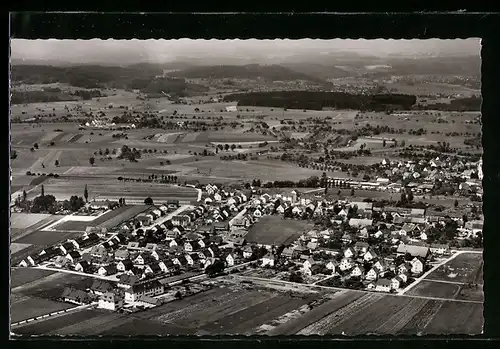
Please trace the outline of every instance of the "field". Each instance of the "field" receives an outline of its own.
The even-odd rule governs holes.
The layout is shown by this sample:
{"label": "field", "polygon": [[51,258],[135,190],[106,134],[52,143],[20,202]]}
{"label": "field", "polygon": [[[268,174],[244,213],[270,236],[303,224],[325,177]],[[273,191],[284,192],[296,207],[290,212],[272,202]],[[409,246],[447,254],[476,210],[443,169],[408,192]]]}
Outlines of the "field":
{"label": "field", "polygon": [[138,214],[146,210],[149,207],[145,205],[135,205],[131,206],[123,206],[115,209],[102,215],[91,221],[65,221],[53,227],[54,230],[61,231],[85,231],[86,227],[90,226],[95,227],[99,226],[100,227],[110,228],[115,226],[134,217]]}
{"label": "field", "polygon": [[42,246],[46,246],[55,244],[78,236],[82,233],[76,232],[49,231],[39,230],[21,238],[15,241],[16,243]]}
{"label": "field", "polygon": [[[24,228],[16,228],[15,226],[11,227],[11,242],[19,242],[19,240],[53,223],[57,221],[62,218],[60,216],[52,215],[46,215],[49,216],[39,220],[32,224],[33,220],[30,223],[31,218],[27,217],[26,220],[31,224]],[[20,215],[32,216],[31,215],[37,216],[34,214],[24,214],[24,213]],[[11,217],[17,217],[18,213],[13,213]],[[40,217],[35,217],[34,220],[38,219]],[[27,225],[26,223],[22,225]]]}
{"label": "field", "polygon": [[[301,179],[305,179],[311,176],[318,176],[319,172],[311,169],[303,168],[276,161],[258,160],[260,161],[236,161],[208,160],[185,163],[176,168],[181,171],[185,170],[184,175],[194,175],[200,173],[210,177],[225,179],[241,180],[250,181],[257,178],[261,179],[262,182],[280,180],[289,180],[296,181]],[[170,169],[169,165],[164,167]]]}
{"label": "field", "polygon": [[32,282],[43,278],[50,275],[56,273],[52,271],[30,268],[11,268],[10,281],[11,288],[15,288]]}
{"label": "field", "polygon": [[460,284],[445,283],[423,280],[405,294],[411,295],[431,297],[451,299],[455,299],[461,288]]}
{"label": "field", "polygon": [[[423,299],[413,299],[409,297],[398,297],[379,294],[367,294],[355,298],[349,302],[345,302],[346,295],[341,292],[334,296],[334,300],[338,300],[340,307],[336,307],[326,302],[332,310],[323,317],[300,330],[297,334],[307,335],[342,334],[348,335],[371,334],[438,334],[442,333],[440,328],[444,328],[447,334],[479,334],[482,330],[482,304],[449,302],[436,301]],[[459,316],[453,314],[466,311]],[[443,306],[448,311],[442,311]]]}
{"label": "field", "polygon": [[47,218],[52,216],[49,214],[43,214],[23,213],[11,213],[10,221],[11,223],[11,228],[21,229],[25,229],[30,227],[42,221]]}
{"label": "field", "polygon": [[[149,196],[155,201],[164,201],[168,199],[189,200],[197,200],[197,191],[193,189],[176,186],[171,186],[166,184],[137,182],[131,183],[120,182],[115,178],[111,179],[101,178],[84,179],[78,178],[71,179],[50,179],[44,185],[46,194],[54,195],[59,200],[69,199],[73,195],[83,195],[83,191],[86,184],[88,185],[89,197],[89,201],[96,200],[103,201],[107,199],[116,201],[121,197],[128,199],[143,200]],[[37,193],[31,193],[27,196],[35,196]]]}
{"label": "field", "polygon": [[49,319],[41,322],[27,325],[14,330],[18,334],[28,334],[93,335],[142,335],[146,334],[155,335],[208,334],[254,334],[258,327],[302,306],[312,300],[311,296],[307,297],[291,297],[287,295],[261,290],[251,290],[245,291],[222,287],[213,289],[139,313],[128,315],[122,315],[105,312],[87,310]]}
{"label": "field", "polygon": [[10,244],[10,250],[11,254],[14,254],[23,250],[30,247],[31,245],[32,244],[20,243],[15,243],[15,242]]}
{"label": "field", "polygon": [[266,244],[278,246],[283,244],[285,245],[289,244],[298,238],[302,232],[312,229],[311,225],[305,221],[284,219],[280,216],[264,216],[250,228],[248,233],[245,238],[249,242],[253,242],[261,244]]}
{"label": "field", "polygon": [[74,307],[74,305],[50,300],[37,297],[21,296],[15,295],[11,295],[10,304],[11,322],[16,322],[57,311]]}
{"label": "field", "polygon": [[483,255],[479,253],[462,253],[449,262],[438,268],[427,276],[426,279],[433,280],[440,280],[461,283],[466,283],[470,282],[479,284],[483,284],[482,275]]}

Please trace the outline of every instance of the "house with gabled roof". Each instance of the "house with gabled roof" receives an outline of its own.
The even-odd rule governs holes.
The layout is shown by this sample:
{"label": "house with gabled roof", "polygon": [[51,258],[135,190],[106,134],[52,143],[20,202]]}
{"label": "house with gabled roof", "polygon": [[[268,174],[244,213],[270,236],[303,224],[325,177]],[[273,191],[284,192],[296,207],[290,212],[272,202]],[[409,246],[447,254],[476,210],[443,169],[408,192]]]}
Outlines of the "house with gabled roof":
{"label": "house with gabled roof", "polygon": [[76,251],[71,251],[65,256],[70,262],[74,264],[78,262],[81,258],[81,256],[80,252]]}
{"label": "house with gabled roof", "polygon": [[374,250],[368,249],[368,250],[363,256],[363,258],[364,260],[369,262],[378,257],[378,256]]}
{"label": "house with gabled roof", "polygon": [[64,243],[60,246],[60,248],[61,252],[65,255],[66,255],[75,249],[75,245],[72,242],[68,241]]}
{"label": "house with gabled roof", "polygon": [[98,275],[105,276],[113,275],[117,273],[117,269],[116,264],[113,263],[105,266],[101,266],[98,270]]}
{"label": "house with gabled roof", "polygon": [[121,272],[125,272],[132,269],[133,267],[133,262],[129,259],[124,259],[126,260],[122,260],[117,263],[117,270]]}
{"label": "house with gabled roof", "polygon": [[262,266],[267,266],[274,267],[277,261],[277,259],[275,255],[271,253],[267,253],[262,259]]}
{"label": "house with gabled roof", "polygon": [[85,273],[89,273],[91,270],[91,265],[89,262],[85,261],[81,261],[76,264],[74,270],[80,272]]}
{"label": "house with gabled roof", "polygon": [[103,280],[99,279],[94,279],[94,280],[90,288],[90,292],[98,296],[103,294],[107,292],[112,292],[113,290],[113,286],[109,283]]}
{"label": "house with gabled roof", "polygon": [[377,279],[382,272],[377,266],[372,266],[372,268],[368,271],[366,275],[366,279],[372,281]]}
{"label": "house with gabled roof", "polygon": [[326,265],[325,267],[330,270],[333,272],[331,273],[335,273],[339,265],[339,263],[338,262],[334,260],[330,260]]}
{"label": "house with gabled roof", "polygon": [[408,262],[404,262],[396,267],[396,269],[397,273],[402,274],[410,273],[412,268],[412,264]]}
{"label": "house with gabled roof", "polygon": [[384,278],[377,280],[377,282],[375,284],[375,289],[376,291],[385,292],[390,292],[392,288],[392,281],[388,279],[383,279]]}
{"label": "house with gabled roof", "polygon": [[363,277],[365,272],[364,268],[362,266],[356,265],[351,271],[350,276],[353,277]]}
{"label": "house with gabled roof", "polygon": [[424,272],[425,262],[422,258],[416,257],[414,257],[410,262],[412,266],[411,270],[412,274],[418,275]]}
{"label": "house with gabled roof", "polygon": [[344,250],[344,257],[347,258],[354,258],[357,254],[356,250],[352,247],[349,247]]}
{"label": "house with gabled roof", "polygon": [[357,241],[354,246],[354,250],[361,254],[361,255],[367,252],[370,246],[367,242]]}
{"label": "house with gabled roof", "polygon": [[345,271],[350,269],[353,268],[354,264],[354,262],[349,258],[343,258],[340,263],[339,266],[339,268],[341,271]]}
{"label": "house with gabled roof", "polygon": [[391,279],[391,288],[395,290],[399,289],[404,282],[403,281],[399,276],[397,276]]}

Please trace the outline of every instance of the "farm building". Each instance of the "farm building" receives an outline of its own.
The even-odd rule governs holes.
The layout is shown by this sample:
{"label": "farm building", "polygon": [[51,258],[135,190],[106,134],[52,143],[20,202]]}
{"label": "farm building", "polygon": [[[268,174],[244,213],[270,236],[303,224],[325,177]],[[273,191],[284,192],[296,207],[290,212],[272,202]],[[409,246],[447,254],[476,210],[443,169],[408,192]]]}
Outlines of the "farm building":
{"label": "farm building", "polygon": [[413,257],[420,257],[425,259],[430,255],[430,251],[429,247],[412,245],[407,245],[402,243],[398,246],[397,250],[397,254],[400,255],[404,255],[408,253]]}

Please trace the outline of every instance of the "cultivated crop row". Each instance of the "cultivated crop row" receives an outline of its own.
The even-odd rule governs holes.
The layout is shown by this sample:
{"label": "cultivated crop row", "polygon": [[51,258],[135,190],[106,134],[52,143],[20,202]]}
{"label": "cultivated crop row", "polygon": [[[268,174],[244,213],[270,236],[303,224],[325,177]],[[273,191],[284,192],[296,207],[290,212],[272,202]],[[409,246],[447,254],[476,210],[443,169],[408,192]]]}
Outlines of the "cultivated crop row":
{"label": "cultivated crop row", "polygon": [[398,311],[394,313],[395,314],[377,328],[374,332],[378,334],[389,334],[394,335],[398,334],[403,327],[408,324],[410,320],[418,314],[424,307],[427,304],[428,300],[416,298],[409,303]]}

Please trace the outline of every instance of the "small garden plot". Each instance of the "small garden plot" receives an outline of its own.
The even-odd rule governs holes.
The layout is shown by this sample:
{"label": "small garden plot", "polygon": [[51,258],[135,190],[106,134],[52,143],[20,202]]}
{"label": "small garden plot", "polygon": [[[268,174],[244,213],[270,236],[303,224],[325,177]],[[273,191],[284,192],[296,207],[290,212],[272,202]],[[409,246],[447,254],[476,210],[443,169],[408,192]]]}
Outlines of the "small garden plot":
{"label": "small garden plot", "polygon": [[25,229],[52,216],[53,215],[47,214],[22,213],[11,213],[10,220],[12,228]]}
{"label": "small garden plot", "polygon": [[475,282],[483,262],[483,257],[482,253],[464,253],[459,255],[444,265],[438,268],[427,276],[426,278],[431,280],[433,279],[437,280],[461,282],[462,283]]}
{"label": "small garden plot", "polygon": [[409,295],[432,297],[448,299],[454,299],[458,294],[460,290],[461,286],[460,284],[444,283],[440,282],[435,282],[423,280],[407,292],[406,294]]}
{"label": "small garden plot", "polygon": [[75,305],[59,302],[54,301],[46,299],[34,297],[24,297],[19,300],[11,299],[11,322],[17,322],[39,316],[58,311],[74,307]]}
{"label": "small garden plot", "polygon": [[478,310],[483,308],[483,304],[455,302],[445,302],[431,322],[425,327],[424,334],[446,335],[453,334],[469,334],[467,335],[481,334],[484,321],[482,314],[483,313]]}
{"label": "small garden plot", "polygon": [[120,171],[121,169],[120,167],[116,166],[80,166],[76,167],[72,167],[66,171],[65,170],[64,175],[95,175],[108,174],[116,171]]}
{"label": "small garden plot", "polygon": [[86,321],[96,317],[100,316],[100,313],[92,310],[83,310],[69,313],[54,317],[51,317],[43,321],[31,323],[14,328],[13,332],[18,335],[41,335],[56,334],[59,329]]}
{"label": "small garden plot", "polygon": [[289,244],[296,240],[300,235],[302,233],[312,228],[312,225],[306,221],[288,219],[284,219],[280,216],[263,216],[258,222],[251,226],[248,233],[245,238],[249,242],[278,246],[284,244]]}
{"label": "small garden plot", "polygon": [[36,280],[39,280],[56,273],[52,271],[30,268],[16,268],[11,270],[10,279],[10,287],[13,288],[27,284]]}
{"label": "small garden plot", "polygon": [[482,284],[478,284],[474,285],[470,284],[472,285],[461,285],[460,291],[456,297],[456,299],[461,300],[467,300],[479,302],[483,302],[484,300],[484,295],[483,286]]}

